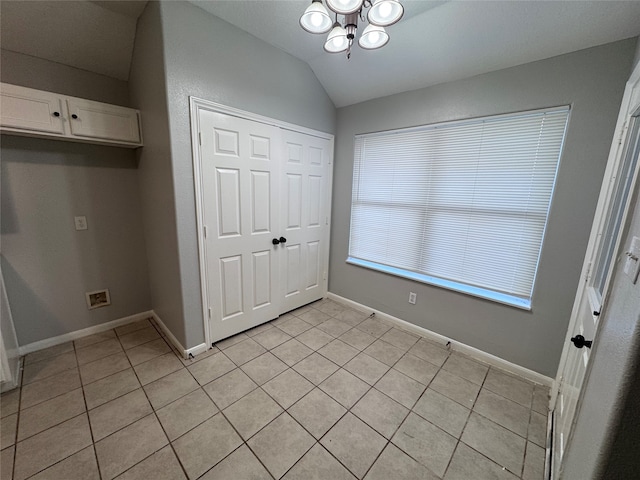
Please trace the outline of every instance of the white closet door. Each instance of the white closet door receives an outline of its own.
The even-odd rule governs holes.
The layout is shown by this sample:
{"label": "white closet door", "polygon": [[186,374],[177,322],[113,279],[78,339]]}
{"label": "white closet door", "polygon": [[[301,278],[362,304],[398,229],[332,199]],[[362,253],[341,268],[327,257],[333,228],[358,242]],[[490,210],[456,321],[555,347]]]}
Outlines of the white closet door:
{"label": "white closet door", "polygon": [[208,304],[210,308],[211,343],[278,317],[279,312],[279,296],[277,255],[279,246],[272,243],[273,238],[280,238],[277,183],[280,172],[280,130],[276,127],[205,110],[200,110],[203,216],[206,230],[205,247]]}
{"label": "white closet door", "polygon": [[321,298],[325,292],[326,267],[328,218],[328,202],[329,170],[332,157],[330,140],[283,129],[283,171],[281,177],[281,230],[286,242],[282,243],[281,274],[283,304],[280,311],[285,312]]}

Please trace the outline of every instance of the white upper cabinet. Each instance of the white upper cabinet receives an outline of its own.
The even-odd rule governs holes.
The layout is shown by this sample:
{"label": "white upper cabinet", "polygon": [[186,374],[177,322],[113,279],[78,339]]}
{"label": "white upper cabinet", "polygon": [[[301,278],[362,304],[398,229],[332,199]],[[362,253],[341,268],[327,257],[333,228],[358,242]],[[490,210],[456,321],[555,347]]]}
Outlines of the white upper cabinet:
{"label": "white upper cabinet", "polygon": [[136,148],[142,146],[139,110],[113,105],[2,83],[0,87],[1,104],[0,109],[0,132],[8,134],[54,138],[61,140],[122,146]]}

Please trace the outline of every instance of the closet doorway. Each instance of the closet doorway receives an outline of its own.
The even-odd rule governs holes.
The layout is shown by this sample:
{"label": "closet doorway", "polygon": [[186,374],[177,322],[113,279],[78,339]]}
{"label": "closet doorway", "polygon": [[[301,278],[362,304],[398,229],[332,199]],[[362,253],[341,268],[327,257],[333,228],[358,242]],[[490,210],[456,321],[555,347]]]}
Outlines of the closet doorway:
{"label": "closet doorway", "polygon": [[327,281],[333,153],[333,136],[192,97],[191,112],[201,283],[206,337],[209,345],[273,319],[286,312],[321,298],[327,293]]}

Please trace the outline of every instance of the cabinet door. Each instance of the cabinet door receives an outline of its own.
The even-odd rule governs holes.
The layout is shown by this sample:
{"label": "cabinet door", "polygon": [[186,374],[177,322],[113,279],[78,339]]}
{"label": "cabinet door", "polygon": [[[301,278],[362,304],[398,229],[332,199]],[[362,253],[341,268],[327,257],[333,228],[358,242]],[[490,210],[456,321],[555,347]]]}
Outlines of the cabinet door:
{"label": "cabinet door", "polygon": [[71,134],[75,136],[133,143],[140,143],[140,131],[137,111],[129,108],[116,106],[82,99],[67,99],[70,120]]}
{"label": "cabinet door", "polygon": [[64,127],[61,98],[55,94],[7,84],[1,84],[0,89],[0,126],[2,127],[57,134],[64,134]]}

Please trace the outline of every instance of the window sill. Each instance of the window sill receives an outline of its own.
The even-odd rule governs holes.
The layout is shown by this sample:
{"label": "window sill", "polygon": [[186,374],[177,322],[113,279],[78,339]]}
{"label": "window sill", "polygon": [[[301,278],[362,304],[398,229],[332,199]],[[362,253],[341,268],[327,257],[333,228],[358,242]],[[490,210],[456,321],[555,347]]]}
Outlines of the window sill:
{"label": "window sill", "polygon": [[521,309],[531,311],[531,300],[497,292],[448,280],[443,279],[380,264],[373,262],[351,257],[348,257],[346,262],[350,264],[413,280],[419,282],[455,291]]}

